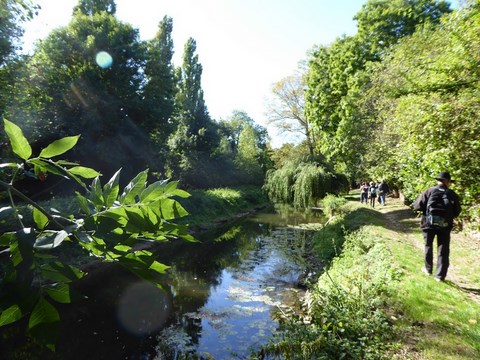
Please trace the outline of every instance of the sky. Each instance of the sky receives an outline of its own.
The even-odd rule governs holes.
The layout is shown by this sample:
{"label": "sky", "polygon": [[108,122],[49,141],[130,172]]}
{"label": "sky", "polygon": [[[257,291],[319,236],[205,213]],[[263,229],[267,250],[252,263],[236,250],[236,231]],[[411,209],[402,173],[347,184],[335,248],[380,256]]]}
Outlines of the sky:
{"label": "sky", "polygon": [[[157,31],[159,22],[167,15],[173,18],[174,64],[180,67],[184,44],[190,36],[196,41],[199,60],[203,68],[202,87],[206,104],[212,118],[217,120],[229,118],[234,110],[243,110],[260,125],[267,127],[274,147],[280,146],[283,142],[293,140],[278,135],[274,129],[267,125],[267,104],[274,83],[296,72],[299,62],[307,59],[308,51],[317,45],[328,45],[341,35],[355,35],[357,27],[353,17],[367,0],[116,0],[118,18],[138,29],[142,40],[152,39]],[[56,27],[65,26],[70,22],[72,10],[79,0],[36,0],[42,8],[36,18],[25,26],[24,42],[27,49],[38,39],[43,39]]]}

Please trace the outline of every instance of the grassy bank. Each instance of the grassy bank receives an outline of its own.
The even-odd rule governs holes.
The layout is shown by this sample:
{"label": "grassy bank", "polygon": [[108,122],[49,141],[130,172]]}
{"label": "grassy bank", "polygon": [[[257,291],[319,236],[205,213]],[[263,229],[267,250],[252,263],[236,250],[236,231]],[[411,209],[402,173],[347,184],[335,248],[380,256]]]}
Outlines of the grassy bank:
{"label": "grassy bank", "polygon": [[191,197],[185,199],[181,199],[182,206],[189,212],[190,215],[180,221],[189,224],[192,230],[203,230],[246,214],[269,204],[268,198],[261,188],[253,186],[244,186],[236,188],[221,188],[190,191]]}
{"label": "grassy bank", "polygon": [[337,208],[334,216],[313,239],[313,250],[326,266],[326,271],[309,290],[300,308],[285,317],[284,331],[266,351],[292,359],[381,359],[388,358],[411,359],[480,359],[480,288],[478,259],[480,254],[478,242],[459,234],[452,234],[451,265],[447,281],[441,284],[419,271],[423,264],[423,242],[419,227],[419,221],[410,209],[394,199],[389,199],[388,205],[373,209],[359,203],[357,193],[346,196],[347,203]]}

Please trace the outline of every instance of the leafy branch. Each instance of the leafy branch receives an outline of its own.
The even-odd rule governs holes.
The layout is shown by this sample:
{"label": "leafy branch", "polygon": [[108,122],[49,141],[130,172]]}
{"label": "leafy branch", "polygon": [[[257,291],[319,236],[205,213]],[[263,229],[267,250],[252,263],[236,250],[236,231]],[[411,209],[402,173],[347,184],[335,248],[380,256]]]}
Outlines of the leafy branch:
{"label": "leafy branch", "polygon": [[[70,283],[86,276],[84,272],[69,264],[59,261],[57,257],[45,252],[61,246],[66,240],[74,243],[89,255],[105,262],[114,262],[128,269],[141,278],[158,284],[156,274],[163,274],[169,267],[156,261],[153,253],[147,250],[134,250],[137,241],[164,241],[174,238],[181,238],[188,241],[195,241],[184,226],[176,224],[175,220],[189,214],[174,198],[185,198],[191,195],[177,187],[178,183],[165,180],[147,184],[148,170],[143,171],[133,178],[124,189],[120,189],[120,170],[103,186],[100,180],[101,174],[94,170],[71,162],[52,159],[67,152],[76,145],[79,136],[66,137],[55,141],[42,150],[38,156],[32,158],[32,148],[19,127],[4,118],[4,127],[14,153],[22,162],[0,164],[0,169],[14,169],[8,181],[0,179],[0,185],[9,194],[10,206],[0,208],[0,224],[15,216],[19,221],[19,228],[15,231],[5,232],[0,235],[0,267],[4,270],[0,276],[0,327],[14,323],[28,316],[28,334],[36,341],[54,350],[60,321],[60,317],[54,303],[70,303]],[[47,209],[31,199],[14,186],[14,181],[23,174],[43,181],[48,174],[63,177],[78,183],[83,191],[74,193],[79,209],[73,214],[63,214],[54,209]],[[19,214],[15,198],[33,207],[33,224],[29,227],[25,226]],[[92,180],[89,186],[85,180]],[[8,172],[2,171],[2,176]]]}

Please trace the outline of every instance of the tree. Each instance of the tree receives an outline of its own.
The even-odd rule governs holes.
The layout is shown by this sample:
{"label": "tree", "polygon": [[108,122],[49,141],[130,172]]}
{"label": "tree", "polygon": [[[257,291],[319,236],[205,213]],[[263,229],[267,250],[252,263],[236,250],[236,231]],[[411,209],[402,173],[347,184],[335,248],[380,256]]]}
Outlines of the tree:
{"label": "tree", "polygon": [[259,185],[263,184],[264,177],[264,173],[261,162],[261,155],[262,149],[258,146],[257,139],[257,133],[250,124],[246,124],[239,135],[237,154],[235,158],[235,163],[239,169],[241,174],[244,174],[248,183],[254,183]]}
{"label": "tree", "polygon": [[359,30],[355,36],[338,38],[331,46],[318,48],[313,54],[310,64],[307,82],[306,111],[307,120],[318,130],[318,141],[322,153],[326,154],[329,160],[335,162],[337,171],[349,171],[353,176],[357,176],[364,171],[364,148],[373,141],[373,134],[377,134],[382,127],[371,108],[371,102],[366,98],[372,79],[369,71],[371,62],[380,62],[400,39],[413,33],[418,25],[439,23],[441,15],[450,11],[445,1],[423,0],[369,0],[355,18],[359,24]]}
{"label": "tree", "polygon": [[[83,137],[73,154],[77,160],[111,174],[122,165],[125,173],[132,176],[148,163],[148,152],[144,145],[149,142],[147,136],[136,123],[138,110],[141,106],[139,92],[143,78],[141,72],[144,62],[144,55],[137,30],[126,24],[119,21],[108,12],[102,11],[89,15],[76,11],[69,25],[55,30],[44,40],[40,42],[34,54],[27,65],[26,78],[19,80],[18,92],[8,112],[8,116],[26,120],[25,129],[34,142],[45,145],[50,141],[51,134],[66,136],[82,132]],[[99,153],[108,153],[112,155],[106,160],[93,155]]]}
{"label": "tree", "polygon": [[114,0],[79,0],[78,4],[75,6],[73,11],[74,13],[78,11],[85,15],[93,15],[104,11],[111,15],[115,15],[116,11],[116,4]]}
{"label": "tree", "polygon": [[20,48],[20,41],[23,31],[21,24],[32,19],[36,14],[38,7],[28,0],[0,0],[0,27],[1,31],[0,42],[0,116],[4,115],[8,105],[15,90],[15,79],[17,72],[23,65],[23,61],[20,61],[17,52]]}
{"label": "tree", "polygon": [[185,183],[192,185],[196,183],[206,184],[208,174],[200,175],[199,171],[209,163],[211,153],[217,148],[219,141],[217,128],[210,118],[205,103],[201,86],[202,66],[199,62],[196,52],[196,41],[192,38],[188,38],[184,48],[182,66],[177,69],[177,80],[178,88],[176,96],[174,120],[175,131],[171,135],[168,140],[169,149],[172,155],[169,159],[169,163],[167,171],[169,175],[180,179]]}
{"label": "tree", "polygon": [[30,20],[35,16],[39,6],[33,4],[31,0],[0,0],[0,27],[1,31],[0,44],[0,69],[5,65],[7,61],[20,47],[19,43],[20,39],[23,34],[22,23]]}
{"label": "tree", "polygon": [[374,105],[383,122],[383,137],[369,149],[368,156],[372,173],[379,173],[380,169],[376,165],[379,161],[386,164],[386,172],[402,189],[408,201],[412,201],[440,170],[445,168],[462,180],[454,185],[462,195],[464,210],[463,215],[470,220],[477,222],[480,218],[480,213],[477,205],[480,198],[480,189],[478,185],[479,169],[471,159],[480,156],[480,146],[476,135],[480,129],[478,120],[480,111],[477,99],[479,95],[479,64],[480,44],[477,34],[480,28],[480,8],[477,2],[473,2],[468,6],[464,7],[454,16],[444,18],[441,27],[427,26],[401,41],[391,52],[384,62],[374,67],[372,78],[375,79],[369,96],[376,98]]}
{"label": "tree", "polygon": [[311,155],[314,155],[315,143],[315,138],[312,127],[305,114],[305,94],[306,82],[304,73],[298,73],[282,79],[273,85],[272,92],[274,97],[268,108],[269,123],[274,125],[281,133],[290,133],[295,135],[299,134],[305,138]]}
{"label": "tree", "polygon": [[147,55],[147,59],[145,69],[146,84],[143,91],[145,107],[147,111],[146,118],[143,122],[143,126],[152,135],[153,132],[155,142],[159,145],[164,144],[168,136],[172,130],[172,117],[175,106],[175,96],[176,92],[175,83],[175,74],[172,60],[174,52],[172,34],[173,26],[173,22],[172,18],[165,16],[158,26],[158,31],[153,40],[148,42]]}
{"label": "tree", "polygon": [[448,2],[443,0],[370,0],[365,3],[362,8],[354,17],[358,24],[358,34],[362,39],[371,49],[373,56],[378,58],[383,52],[386,49],[397,43],[399,39],[412,34],[416,31],[417,27],[428,22],[435,24],[439,23],[442,16],[447,13],[451,12],[450,6]]}

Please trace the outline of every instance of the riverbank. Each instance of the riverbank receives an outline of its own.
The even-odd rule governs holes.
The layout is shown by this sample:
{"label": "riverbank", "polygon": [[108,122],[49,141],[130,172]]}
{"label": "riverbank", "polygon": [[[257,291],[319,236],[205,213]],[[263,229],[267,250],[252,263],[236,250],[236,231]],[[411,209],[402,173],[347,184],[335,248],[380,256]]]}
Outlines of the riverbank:
{"label": "riverbank", "polygon": [[354,192],[345,197],[348,201],[314,238],[312,247],[317,256],[326,266],[326,270],[310,288],[300,310],[283,320],[288,333],[288,339],[281,336],[266,349],[267,353],[287,355],[302,353],[304,358],[313,359],[313,355],[326,358],[379,359],[391,358],[404,359],[480,359],[480,275],[479,267],[480,249],[478,241],[461,233],[452,233],[451,264],[446,282],[440,283],[420,272],[423,262],[423,241],[419,226],[419,218],[398,199],[388,199],[386,206],[369,207],[358,202],[358,193]]}

